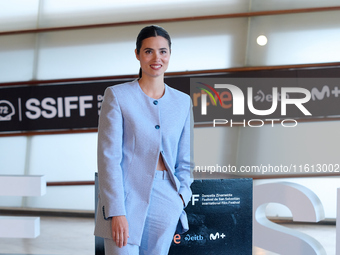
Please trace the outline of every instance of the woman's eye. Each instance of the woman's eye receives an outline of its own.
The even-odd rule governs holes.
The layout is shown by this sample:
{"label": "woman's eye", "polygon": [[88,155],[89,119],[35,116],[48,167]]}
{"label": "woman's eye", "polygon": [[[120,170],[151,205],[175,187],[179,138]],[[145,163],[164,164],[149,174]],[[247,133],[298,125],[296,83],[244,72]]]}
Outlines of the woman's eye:
{"label": "woman's eye", "polygon": [[151,54],[151,50],[148,50],[144,52],[147,54]]}
{"label": "woman's eye", "polygon": [[161,54],[166,54],[167,52],[168,51],[165,50],[161,51]]}

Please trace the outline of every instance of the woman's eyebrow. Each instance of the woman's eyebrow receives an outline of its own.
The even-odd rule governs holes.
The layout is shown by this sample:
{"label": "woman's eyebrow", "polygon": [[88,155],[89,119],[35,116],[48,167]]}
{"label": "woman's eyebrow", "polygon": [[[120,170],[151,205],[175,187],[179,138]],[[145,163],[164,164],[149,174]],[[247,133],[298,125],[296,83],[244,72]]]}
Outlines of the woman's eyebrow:
{"label": "woman's eyebrow", "polygon": [[[152,48],[144,48],[143,51],[148,50],[155,50]],[[161,48],[158,50],[168,50],[168,48],[167,48],[163,47],[165,48]]]}

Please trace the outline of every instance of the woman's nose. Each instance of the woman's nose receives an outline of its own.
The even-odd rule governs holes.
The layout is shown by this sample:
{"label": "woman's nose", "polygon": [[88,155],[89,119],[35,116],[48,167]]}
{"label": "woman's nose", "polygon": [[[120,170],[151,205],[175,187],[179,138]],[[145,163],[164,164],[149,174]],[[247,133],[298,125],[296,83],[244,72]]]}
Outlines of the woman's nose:
{"label": "woman's nose", "polygon": [[154,58],[155,60],[159,60],[160,58],[160,53],[156,52],[155,51]]}

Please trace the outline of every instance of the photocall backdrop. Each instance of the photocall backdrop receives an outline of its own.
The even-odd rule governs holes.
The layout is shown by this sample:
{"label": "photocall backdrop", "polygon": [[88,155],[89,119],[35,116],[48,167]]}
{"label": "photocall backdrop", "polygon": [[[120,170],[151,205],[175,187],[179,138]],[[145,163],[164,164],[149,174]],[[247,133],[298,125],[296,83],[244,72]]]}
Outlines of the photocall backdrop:
{"label": "photocall backdrop", "polygon": [[[252,230],[253,186],[252,179],[247,178],[243,179],[226,179],[204,180],[195,180],[191,186],[193,194],[191,200],[185,210],[188,216],[189,226],[189,231],[183,234],[175,234],[173,240],[169,253],[169,255],[191,254],[196,255],[214,255],[218,254],[235,255],[248,255],[252,253]],[[103,238],[95,237],[95,255],[104,255],[104,242]],[[95,177],[95,204],[97,204],[98,188],[98,176],[96,172]]]}
{"label": "photocall backdrop", "polygon": [[169,255],[187,254],[202,255],[212,255],[221,254],[232,255],[236,254],[243,255],[247,255],[252,254],[252,218],[253,190],[252,179],[217,179],[213,180],[195,180],[191,187],[193,194],[190,202],[185,210],[188,216],[190,230],[182,235],[175,234],[172,245],[170,249]]}
{"label": "photocall backdrop", "polygon": [[[305,88],[311,92],[311,99],[304,106],[311,112],[312,116],[306,116],[295,105],[288,105],[285,119],[331,117],[340,115],[339,101],[340,97],[340,85],[339,81],[340,73],[338,68],[274,71],[230,73],[216,74],[200,76],[195,75],[175,77],[167,77],[165,82],[170,86],[191,95],[193,103],[195,123],[211,123],[214,118],[232,119],[236,121],[246,119],[282,118],[280,110],[280,95],[282,87],[296,87]],[[104,92],[107,87],[130,80],[111,80],[113,81],[93,82],[65,83],[47,85],[25,86],[12,86],[0,88],[0,133],[9,132],[43,131],[56,130],[83,129],[96,128],[98,123],[98,116]],[[216,89],[217,93],[212,92],[205,84],[213,87],[217,80],[221,83],[235,85],[241,90],[244,96],[245,111],[244,115],[233,115],[233,95],[226,89]],[[248,86],[253,88],[252,101],[255,109],[270,109],[272,102],[273,87],[278,87],[278,104],[276,110],[268,116],[258,116],[251,113],[247,106]],[[217,101],[216,107],[211,96],[207,96],[207,115],[202,115],[201,94],[205,93],[202,88],[210,92]],[[291,98],[299,98],[302,94],[292,93]],[[220,95],[222,104],[218,102],[217,94]]]}

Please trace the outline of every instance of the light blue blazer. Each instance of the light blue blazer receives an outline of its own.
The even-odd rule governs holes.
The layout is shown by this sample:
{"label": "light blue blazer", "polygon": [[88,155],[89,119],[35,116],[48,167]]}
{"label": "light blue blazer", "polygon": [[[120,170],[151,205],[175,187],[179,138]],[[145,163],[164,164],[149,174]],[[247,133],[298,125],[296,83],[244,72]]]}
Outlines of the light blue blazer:
{"label": "light blue blazer", "polygon": [[[181,194],[186,206],[191,198],[191,191],[190,186],[192,182],[191,173],[193,169],[192,134],[193,126],[191,100],[188,95],[165,85],[165,92],[162,98],[156,100],[146,95],[141,89],[137,80],[106,88],[99,118],[98,137],[98,172],[99,190],[98,207],[95,230],[95,235],[105,238],[112,238],[111,223],[109,218],[113,216],[126,215],[129,225],[129,236],[128,243],[140,245],[143,228],[151,193],[153,181],[159,156],[161,154],[175,189]],[[188,229],[188,222],[183,209],[179,224],[184,232]]]}

